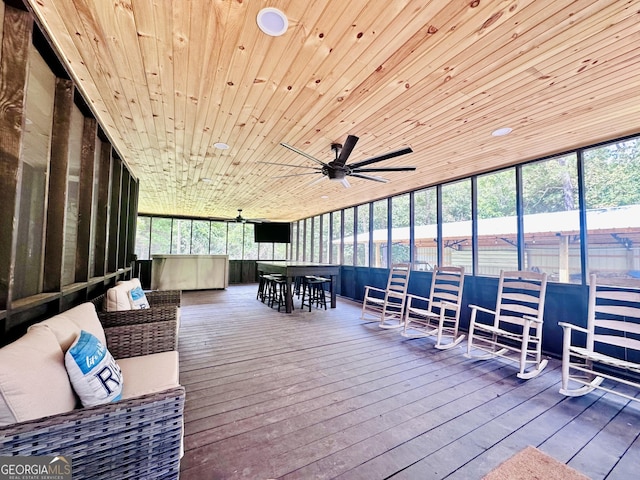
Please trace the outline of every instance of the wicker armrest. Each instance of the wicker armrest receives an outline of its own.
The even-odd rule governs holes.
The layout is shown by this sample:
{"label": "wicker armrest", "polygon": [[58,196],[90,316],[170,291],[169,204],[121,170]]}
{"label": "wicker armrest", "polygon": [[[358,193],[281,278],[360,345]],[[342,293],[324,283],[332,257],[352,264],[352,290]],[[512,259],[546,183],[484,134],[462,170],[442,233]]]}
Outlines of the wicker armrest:
{"label": "wicker armrest", "polygon": [[148,291],[144,293],[149,303],[152,307],[164,305],[171,305],[181,307],[181,290],[168,290],[166,291]]}
{"label": "wicker armrest", "polygon": [[177,306],[162,306],[145,309],[127,310],[110,312],[98,311],[97,314],[104,328],[119,326],[123,326],[144,323],[150,323],[168,321],[175,321],[177,318]]}
{"label": "wicker armrest", "polygon": [[119,359],[168,351],[177,350],[177,321],[175,319],[168,321],[145,323],[108,327],[104,328],[105,335],[107,340],[107,347],[114,358]]}
{"label": "wicker armrest", "polygon": [[62,414],[0,427],[0,450],[3,455],[61,455],[72,460],[73,479],[93,479],[178,478],[179,472],[185,390],[180,386],[165,391],[98,406],[78,409]]}

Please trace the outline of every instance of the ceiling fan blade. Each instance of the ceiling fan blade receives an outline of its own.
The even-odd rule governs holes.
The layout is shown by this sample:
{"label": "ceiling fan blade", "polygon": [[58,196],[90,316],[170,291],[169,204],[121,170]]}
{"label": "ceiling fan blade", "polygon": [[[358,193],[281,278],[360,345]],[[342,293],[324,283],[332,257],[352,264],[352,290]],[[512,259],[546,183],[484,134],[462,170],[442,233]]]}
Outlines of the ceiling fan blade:
{"label": "ceiling fan blade", "polygon": [[355,146],[359,139],[359,137],[352,135],[348,135],[348,136],[343,146],[340,151],[338,158],[331,163],[337,166],[344,166],[348,158],[351,154]]}
{"label": "ceiling fan blade", "polygon": [[350,176],[371,180],[383,183],[388,183],[389,181],[390,180],[380,177],[368,175],[364,175],[357,173],[352,173]]}
{"label": "ceiling fan blade", "polygon": [[319,170],[318,168],[316,172],[308,172],[296,174],[292,174],[277,176],[269,177],[272,178],[281,178],[294,177],[308,175],[313,175],[321,172],[320,168]]}
{"label": "ceiling fan blade", "polygon": [[308,186],[312,186],[317,184],[321,182],[327,178],[325,175],[322,175],[322,176],[314,180],[308,184]]}
{"label": "ceiling fan blade", "polygon": [[351,186],[347,179],[345,178],[344,178],[340,180],[340,181],[345,188],[349,188]]}
{"label": "ceiling fan blade", "polygon": [[327,166],[327,164],[316,158],[310,155],[305,152],[285,143],[280,142],[280,146],[281,145],[315,162],[323,166]]}
{"label": "ceiling fan blade", "polygon": [[402,167],[389,167],[367,168],[360,168],[352,169],[352,172],[360,173],[365,172],[390,172],[397,171],[395,172],[402,171],[415,171],[417,167],[400,166]]}
{"label": "ceiling fan blade", "polygon": [[356,169],[360,167],[381,161],[393,158],[413,152],[413,150],[409,147],[405,148],[380,155],[349,165],[350,169]]}
{"label": "ceiling fan blade", "polygon": [[284,164],[280,163],[270,162],[265,162],[259,161],[255,163],[274,165],[286,167],[304,168],[317,170],[321,170],[320,168],[303,165]]}

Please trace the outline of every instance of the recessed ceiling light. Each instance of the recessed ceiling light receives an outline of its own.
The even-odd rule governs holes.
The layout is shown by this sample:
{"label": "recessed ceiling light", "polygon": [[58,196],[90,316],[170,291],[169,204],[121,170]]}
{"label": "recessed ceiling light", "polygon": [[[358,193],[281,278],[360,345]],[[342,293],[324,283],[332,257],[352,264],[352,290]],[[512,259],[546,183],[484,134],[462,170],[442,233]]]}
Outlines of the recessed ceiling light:
{"label": "recessed ceiling light", "polygon": [[213,146],[218,149],[224,150],[229,149],[229,145],[225,143],[219,142],[213,144]]}
{"label": "recessed ceiling light", "polygon": [[326,199],[330,198],[326,195],[321,196],[322,199]]}
{"label": "recessed ceiling light", "polygon": [[208,183],[212,183],[212,179],[210,178],[208,178],[204,177],[206,178],[201,178],[201,182]]}
{"label": "recessed ceiling light", "polygon": [[286,16],[283,12],[275,8],[269,7],[261,9],[257,16],[257,23],[260,29],[266,34],[272,36],[281,36],[288,30],[288,20]]}
{"label": "recessed ceiling light", "polygon": [[504,136],[509,134],[512,132],[512,128],[507,127],[503,127],[493,131],[491,135],[495,137],[500,136]]}

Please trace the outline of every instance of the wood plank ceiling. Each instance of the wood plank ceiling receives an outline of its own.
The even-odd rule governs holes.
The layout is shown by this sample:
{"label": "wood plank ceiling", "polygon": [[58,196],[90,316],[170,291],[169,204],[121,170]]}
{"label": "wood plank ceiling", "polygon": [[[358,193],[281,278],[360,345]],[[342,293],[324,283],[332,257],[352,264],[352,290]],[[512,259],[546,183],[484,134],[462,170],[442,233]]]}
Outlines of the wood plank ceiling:
{"label": "wood plank ceiling", "polygon": [[[289,221],[625,135],[640,132],[640,1],[604,0],[395,0],[391,1],[351,0],[300,1],[290,0],[26,0],[115,145],[140,182],[140,213],[233,218],[241,207],[245,217]],[[284,141],[326,162],[332,161],[331,142],[343,143],[348,133],[361,137],[349,160],[356,161],[410,145],[415,153],[387,161],[379,166],[416,165],[417,171],[384,174],[388,184],[353,178],[349,189],[334,181],[313,182],[320,174],[277,178],[311,170],[259,162],[312,167],[315,163],[278,145]],[[263,7],[277,7],[287,14],[289,25],[285,35],[270,38],[259,30],[255,17]],[[514,129],[510,135],[495,138],[490,133],[501,126]],[[230,145],[226,151],[214,147],[216,141]]]}

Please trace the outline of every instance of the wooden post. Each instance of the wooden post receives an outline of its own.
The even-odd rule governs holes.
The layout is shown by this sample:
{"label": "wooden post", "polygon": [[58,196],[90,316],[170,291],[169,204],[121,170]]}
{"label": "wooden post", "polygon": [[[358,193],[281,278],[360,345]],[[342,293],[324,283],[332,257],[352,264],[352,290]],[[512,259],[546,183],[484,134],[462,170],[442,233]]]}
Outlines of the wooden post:
{"label": "wooden post", "polygon": [[104,276],[107,271],[107,249],[108,231],[110,207],[111,178],[112,164],[112,152],[111,145],[103,141],[100,153],[100,159],[97,208],[95,230],[94,234],[95,250],[95,276]]}
{"label": "wooden post", "polygon": [[82,139],[81,162],[78,204],[78,229],[76,253],[76,261],[75,282],[84,282],[88,280],[89,272],[89,257],[91,237],[92,204],[93,200],[94,178],[94,166],[96,159],[96,147],[97,123],[95,119],[85,117],[84,122]]}
{"label": "wooden post", "polygon": [[28,73],[29,48],[31,41],[33,22],[29,13],[3,4],[4,12],[0,11],[0,18],[2,25],[0,29],[1,50],[0,55],[0,204],[4,210],[0,218],[0,310],[9,309],[13,282],[16,245],[17,206],[20,190],[19,180],[21,175],[20,155],[25,117],[25,95]]}
{"label": "wooden post", "polygon": [[120,207],[122,190],[121,186],[122,180],[122,162],[118,159],[113,159],[112,165],[110,206],[109,219],[109,226],[107,256],[107,268],[109,272],[116,272],[118,268],[118,254],[119,240],[118,240],[120,221]]}
{"label": "wooden post", "polygon": [[64,253],[64,234],[66,210],[68,169],[69,161],[69,141],[74,87],[70,80],[59,78],[56,81],[56,88],[54,104],[54,124],[52,129],[47,211],[47,220],[44,268],[43,288],[45,292],[56,292],[61,290],[63,257]]}

